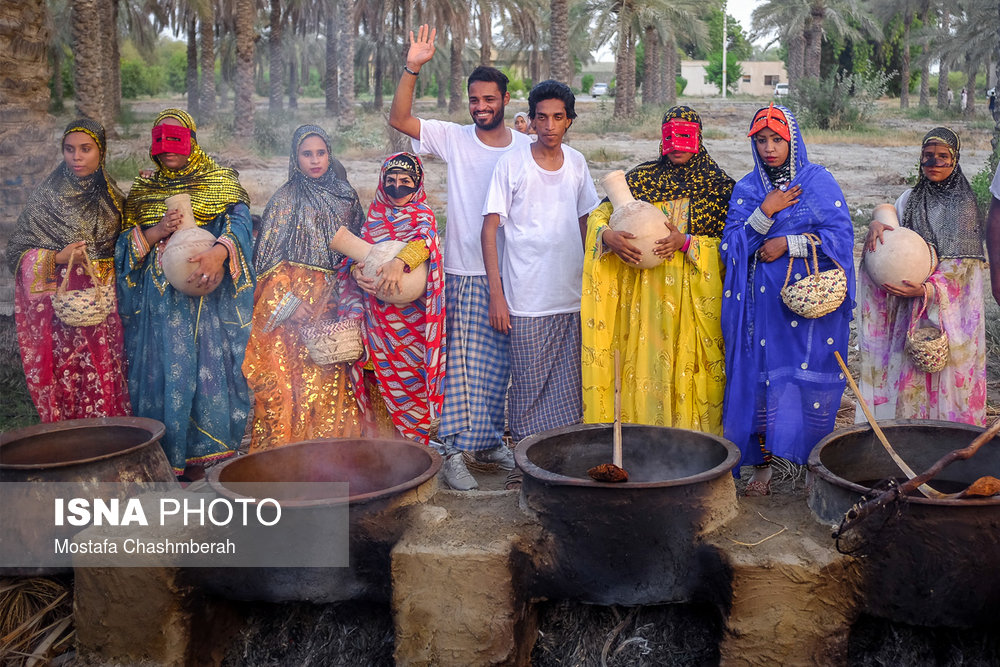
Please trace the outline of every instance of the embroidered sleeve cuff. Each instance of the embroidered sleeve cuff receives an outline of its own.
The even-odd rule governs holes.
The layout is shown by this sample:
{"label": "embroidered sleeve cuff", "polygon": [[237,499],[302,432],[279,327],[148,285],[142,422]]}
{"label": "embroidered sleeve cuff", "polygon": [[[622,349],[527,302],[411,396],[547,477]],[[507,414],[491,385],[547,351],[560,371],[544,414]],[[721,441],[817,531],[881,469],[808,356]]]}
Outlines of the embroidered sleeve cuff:
{"label": "embroidered sleeve cuff", "polygon": [[216,243],[222,245],[226,248],[229,258],[230,274],[235,283],[241,274],[241,264],[238,260],[238,252],[234,242],[228,235],[223,235],[217,238]]}
{"label": "embroidered sleeve cuff", "polygon": [[774,220],[766,216],[758,206],[749,217],[748,222],[753,228],[756,231],[762,235],[766,235],[770,229],[774,222]]}
{"label": "embroidered sleeve cuff", "polygon": [[612,250],[606,246],[603,241],[603,236],[604,232],[611,228],[607,225],[601,225],[596,232],[596,239],[597,241],[596,246],[597,256],[602,256]]}
{"label": "embroidered sleeve cuff", "polygon": [[404,261],[409,270],[413,270],[429,258],[429,250],[424,240],[419,239],[409,243],[398,253],[396,257]]}
{"label": "embroidered sleeve cuff", "polygon": [[788,235],[786,237],[788,245],[788,252],[791,257],[801,258],[809,256],[809,243],[807,239],[804,235]]}
{"label": "embroidered sleeve cuff", "polygon": [[139,225],[135,225],[132,229],[131,236],[131,242],[133,253],[138,260],[146,256],[150,250],[150,246],[144,235],[143,231]]}

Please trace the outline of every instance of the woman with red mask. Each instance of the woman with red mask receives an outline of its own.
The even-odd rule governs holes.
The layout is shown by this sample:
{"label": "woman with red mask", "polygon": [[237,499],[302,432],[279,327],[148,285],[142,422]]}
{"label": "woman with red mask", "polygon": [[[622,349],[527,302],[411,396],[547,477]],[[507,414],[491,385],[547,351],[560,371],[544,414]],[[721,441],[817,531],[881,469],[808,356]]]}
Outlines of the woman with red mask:
{"label": "woman with red mask", "polygon": [[[221,167],[199,147],[194,119],[185,111],[167,108],[154,121],[150,154],[158,169],[149,177],[137,176],[127,197],[122,230],[115,252],[121,314],[124,325],[129,387],[135,415],[161,420],[167,428],[161,443],[176,473],[192,479],[202,477],[204,464],[234,455],[241,442],[249,412],[249,392],[241,368],[250,329],[255,281],[252,257],[249,199],[234,169]],[[165,198],[182,193],[190,194],[195,223],[216,237],[214,246],[189,258],[191,283],[214,290],[201,297],[189,296],[174,288],[165,277],[161,261],[168,239],[181,227],[181,211],[167,209]]]}

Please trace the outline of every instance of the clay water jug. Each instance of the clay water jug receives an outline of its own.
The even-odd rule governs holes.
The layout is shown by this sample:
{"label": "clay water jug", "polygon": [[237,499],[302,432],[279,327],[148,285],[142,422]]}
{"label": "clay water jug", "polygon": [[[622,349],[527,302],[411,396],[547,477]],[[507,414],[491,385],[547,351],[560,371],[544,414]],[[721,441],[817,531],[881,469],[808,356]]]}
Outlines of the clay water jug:
{"label": "clay water jug", "polygon": [[661,264],[665,259],[654,254],[655,242],[668,235],[669,231],[666,225],[667,219],[663,212],[653,204],[635,199],[628,187],[623,170],[616,170],[605,176],[600,182],[613,206],[613,211],[608,223],[610,228],[616,231],[629,232],[636,237],[629,241],[643,252],[638,263],[628,265],[640,268],[650,268]]}
{"label": "clay water jug", "polygon": [[895,229],[883,231],[883,243],[876,242],[876,249],[872,251],[865,250],[863,257],[863,264],[868,274],[877,286],[888,283],[901,284],[904,279],[916,285],[922,284],[935,268],[937,261],[935,250],[916,231],[900,226],[895,207],[890,204],[877,205],[873,213],[874,220],[890,225]]}
{"label": "clay water jug", "polygon": [[[367,278],[378,280],[377,271],[387,262],[392,260],[406,246],[408,242],[393,240],[387,240],[375,244],[371,244],[356,236],[344,227],[339,227],[330,244],[330,248],[364,265],[362,273]],[[424,295],[427,283],[427,261],[402,276],[400,283],[401,293],[379,298],[383,301],[398,305],[408,304]]]}
{"label": "clay water jug", "polygon": [[190,296],[203,296],[214,290],[217,286],[203,285],[198,281],[187,283],[188,278],[198,269],[198,265],[191,263],[187,260],[211,248],[217,240],[213,234],[207,230],[197,226],[193,213],[190,196],[184,193],[165,198],[167,210],[180,210],[183,218],[182,223],[170,237],[162,253],[161,262],[164,274],[170,284],[177,290]]}

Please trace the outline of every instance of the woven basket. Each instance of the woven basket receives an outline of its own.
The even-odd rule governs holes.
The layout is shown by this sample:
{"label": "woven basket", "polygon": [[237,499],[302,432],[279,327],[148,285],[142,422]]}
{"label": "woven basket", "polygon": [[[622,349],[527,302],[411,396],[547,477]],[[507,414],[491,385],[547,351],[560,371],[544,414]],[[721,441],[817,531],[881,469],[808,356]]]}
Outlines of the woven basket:
{"label": "woven basket", "polygon": [[320,321],[303,327],[300,332],[300,337],[308,350],[312,359],[316,364],[323,365],[354,362],[360,358],[363,352],[363,347],[360,317],[348,319]]}
{"label": "woven basket", "polygon": [[[906,338],[905,350],[917,368],[926,373],[936,373],[942,370],[947,364],[950,353],[949,339],[947,333],[935,326],[918,327],[926,311],[929,294],[929,288],[925,282],[925,291],[923,299],[918,311],[915,302],[914,311]],[[943,303],[939,303],[939,308],[943,307]]]}
{"label": "woven basket", "polygon": [[103,322],[110,313],[115,303],[115,285],[102,285],[97,277],[89,257],[84,253],[84,267],[93,282],[93,287],[68,291],[68,286],[74,263],[74,253],[70,258],[63,280],[51,300],[55,314],[66,325],[76,327],[94,326]]}
{"label": "woven basket", "polygon": [[791,311],[804,318],[813,319],[821,317],[836,310],[844,300],[847,290],[847,277],[840,264],[833,260],[837,268],[820,272],[818,266],[818,258],[816,248],[821,242],[819,238],[812,234],[805,234],[812,250],[812,270],[807,257],[806,262],[807,275],[794,283],[789,284],[791,277],[794,258],[790,257],[784,285],[780,293],[782,300]]}

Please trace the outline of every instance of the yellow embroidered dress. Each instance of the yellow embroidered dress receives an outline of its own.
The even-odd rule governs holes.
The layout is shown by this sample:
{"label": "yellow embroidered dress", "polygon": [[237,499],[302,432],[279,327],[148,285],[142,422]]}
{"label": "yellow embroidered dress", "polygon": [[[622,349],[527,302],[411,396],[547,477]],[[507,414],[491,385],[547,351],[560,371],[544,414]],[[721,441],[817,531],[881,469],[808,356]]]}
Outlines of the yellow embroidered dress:
{"label": "yellow embroidered dress", "polygon": [[[600,237],[613,209],[609,201],[603,203],[589,217],[585,253],[582,305],[582,361],[584,421],[591,424],[613,420],[614,349],[619,349],[622,357],[622,419],[626,422],[687,428],[720,435],[725,380],[724,353],[720,321],[723,272],[719,254],[719,244],[733,182],[709,156],[699,139],[699,150],[685,165],[672,165],[666,157],[637,166],[626,175],[633,197],[658,205],[679,230],[692,236],[687,252],[676,252],[670,260],[650,269],[635,269],[601,246]],[[676,107],[668,111],[663,122],[675,117],[701,124],[696,112],[686,107]]]}

